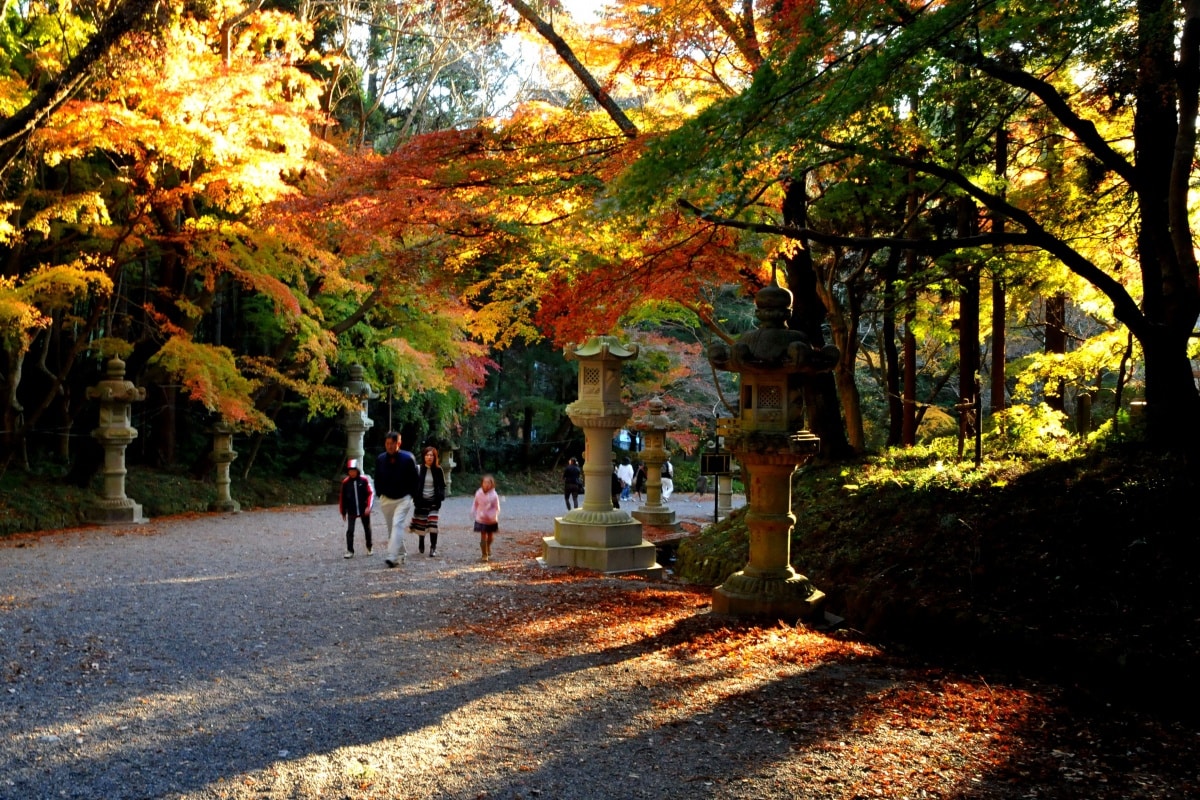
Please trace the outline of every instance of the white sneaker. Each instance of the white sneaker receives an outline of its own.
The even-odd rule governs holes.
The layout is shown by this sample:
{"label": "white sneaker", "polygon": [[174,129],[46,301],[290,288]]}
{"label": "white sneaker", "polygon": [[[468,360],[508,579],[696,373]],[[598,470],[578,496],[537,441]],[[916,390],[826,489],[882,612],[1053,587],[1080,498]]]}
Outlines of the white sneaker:
{"label": "white sneaker", "polygon": [[354,553],[352,552],[346,552],[343,557],[345,559],[350,559],[354,557]]}

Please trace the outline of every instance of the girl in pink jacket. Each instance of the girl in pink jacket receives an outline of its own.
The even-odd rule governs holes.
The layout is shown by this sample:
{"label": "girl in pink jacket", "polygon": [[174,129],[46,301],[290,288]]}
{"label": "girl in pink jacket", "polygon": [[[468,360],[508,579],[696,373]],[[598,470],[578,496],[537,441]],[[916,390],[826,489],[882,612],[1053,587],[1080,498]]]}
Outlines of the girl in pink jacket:
{"label": "girl in pink jacket", "polygon": [[481,487],[475,492],[472,513],[474,521],[474,530],[480,534],[480,542],[482,561],[489,562],[491,547],[494,536],[498,529],[498,520],[500,508],[500,500],[496,491],[494,477],[489,474],[481,477]]}

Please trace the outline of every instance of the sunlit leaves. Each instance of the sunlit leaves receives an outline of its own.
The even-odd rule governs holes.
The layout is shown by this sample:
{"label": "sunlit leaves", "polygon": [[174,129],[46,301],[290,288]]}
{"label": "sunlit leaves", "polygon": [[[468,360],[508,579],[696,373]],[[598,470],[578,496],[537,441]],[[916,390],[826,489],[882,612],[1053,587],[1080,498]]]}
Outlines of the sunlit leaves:
{"label": "sunlit leaves", "polygon": [[255,408],[252,395],[257,383],[244,377],[236,364],[233,353],[228,349],[198,344],[183,336],[174,336],[164,344],[152,361],[182,385],[189,398],[220,416],[223,420],[244,430],[264,430],[273,427],[268,419]]}

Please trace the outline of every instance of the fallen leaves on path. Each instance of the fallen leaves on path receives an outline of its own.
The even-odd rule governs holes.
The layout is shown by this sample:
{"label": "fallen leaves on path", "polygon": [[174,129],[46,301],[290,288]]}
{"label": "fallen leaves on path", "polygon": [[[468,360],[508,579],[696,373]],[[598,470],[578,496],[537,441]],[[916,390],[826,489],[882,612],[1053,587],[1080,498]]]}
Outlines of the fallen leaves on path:
{"label": "fallen leaves on path", "polygon": [[644,665],[649,676],[636,678],[647,703],[640,723],[669,735],[702,726],[713,737],[731,735],[745,725],[761,726],[787,739],[797,763],[810,771],[822,797],[957,798],[1185,798],[1200,792],[1200,778],[1190,756],[1196,733],[1188,726],[1100,709],[1084,715],[1069,706],[1058,688],[1018,681],[988,680],[907,661],[848,632],[823,633],[799,627],[744,622],[710,616],[711,588],[602,576],[583,570],[545,570],[525,560],[491,565],[493,590],[467,599],[454,617],[458,629],[513,645],[514,650],[552,659],[598,653],[618,663]]}

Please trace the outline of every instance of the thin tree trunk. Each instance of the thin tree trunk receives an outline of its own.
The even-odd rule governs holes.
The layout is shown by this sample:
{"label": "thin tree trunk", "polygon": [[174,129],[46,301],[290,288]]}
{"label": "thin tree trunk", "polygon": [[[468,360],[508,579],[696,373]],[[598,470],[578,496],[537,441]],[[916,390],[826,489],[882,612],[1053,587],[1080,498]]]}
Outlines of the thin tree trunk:
{"label": "thin tree trunk", "polygon": [[[1004,410],[1006,406],[1006,319],[1007,305],[1004,275],[994,269],[991,276],[992,294],[992,345],[990,375],[990,409],[992,413]],[[997,132],[996,173],[1002,181],[1006,178],[1008,162],[1008,131],[1002,128]],[[993,231],[1003,235],[1005,228],[1005,218],[1001,215],[996,215],[993,219]],[[997,248],[1001,253],[1004,248]]]}
{"label": "thin tree trunk", "polygon": [[884,382],[887,400],[889,425],[886,444],[892,447],[902,442],[903,406],[901,392],[900,360],[896,342],[897,334],[896,317],[900,251],[894,249],[889,255],[883,270],[884,292],[880,335],[882,339]]}
{"label": "thin tree trunk", "polygon": [[[1065,320],[1067,299],[1065,293],[1059,292],[1045,300],[1045,343],[1044,350],[1046,354],[1065,354],[1067,349],[1067,341]],[[1065,411],[1064,383],[1060,378],[1053,386],[1047,386],[1044,392],[1046,405],[1060,412]]]}
{"label": "thin tree trunk", "polygon": [[552,25],[539,16],[532,7],[521,0],[505,0],[522,18],[529,22],[546,41],[551,45],[562,60],[581,82],[592,97],[608,114],[627,138],[635,138],[639,132],[637,127],[629,119],[606,91],[579,60],[570,47],[554,29]]}

